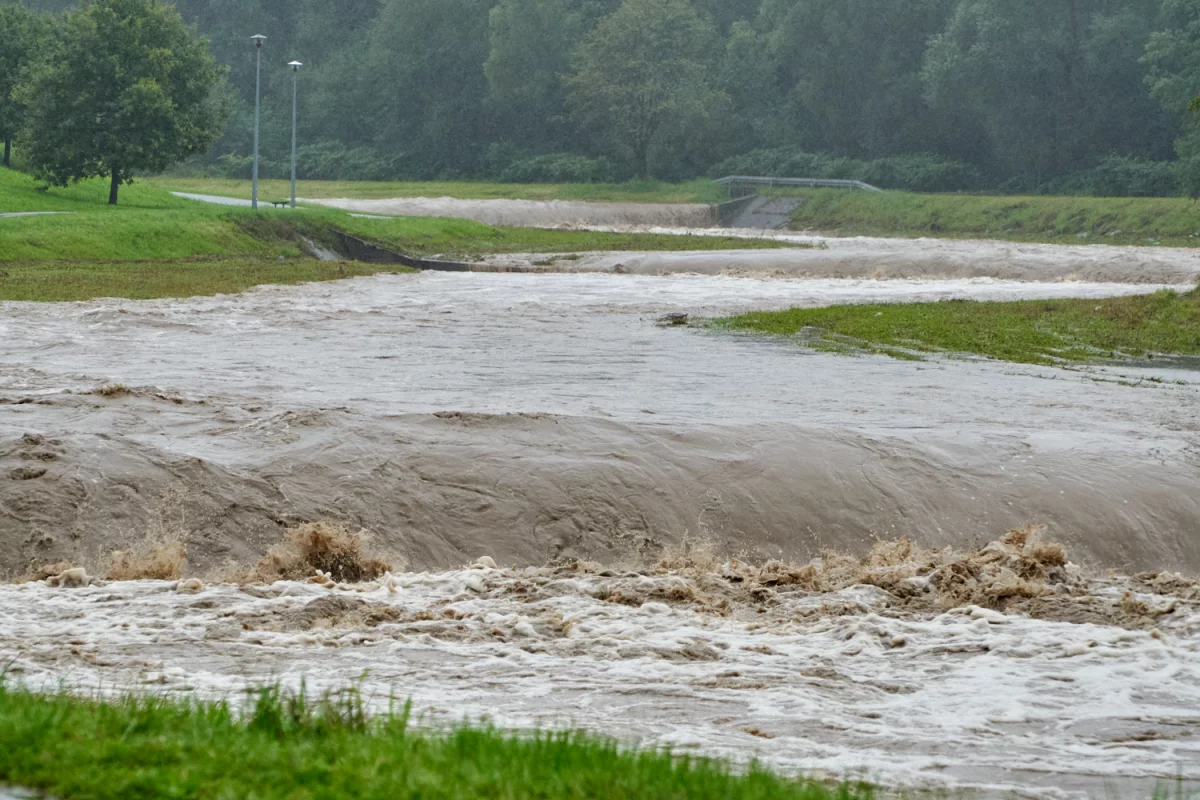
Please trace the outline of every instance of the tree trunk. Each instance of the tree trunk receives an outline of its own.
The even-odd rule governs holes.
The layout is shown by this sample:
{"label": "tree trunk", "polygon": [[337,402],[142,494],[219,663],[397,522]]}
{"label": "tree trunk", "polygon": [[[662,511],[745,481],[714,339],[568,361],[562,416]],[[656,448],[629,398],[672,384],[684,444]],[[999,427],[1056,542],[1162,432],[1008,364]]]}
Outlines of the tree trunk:
{"label": "tree trunk", "polygon": [[111,177],[110,191],[108,204],[115,206],[118,202],[118,195],[120,183],[120,173],[118,168],[112,168]]}
{"label": "tree trunk", "polygon": [[6,167],[11,167],[11,137],[7,137],[4,139],[3,166]]}
{"label": "tree trunk", "polygon": [[647,143],[639,143],[634,146],[635,168],[637,177],[641,179],[649,179],[648,165],[649,149],[650,149],[648,141]]}

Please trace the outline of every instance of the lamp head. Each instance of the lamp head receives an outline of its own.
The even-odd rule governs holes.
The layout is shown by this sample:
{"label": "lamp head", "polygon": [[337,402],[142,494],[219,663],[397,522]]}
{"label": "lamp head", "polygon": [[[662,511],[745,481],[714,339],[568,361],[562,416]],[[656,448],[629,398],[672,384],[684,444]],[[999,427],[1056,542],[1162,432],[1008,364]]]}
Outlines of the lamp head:
{"label": "lamp head", "polygon": [[262,42],[266,40],[266,36],[260,34],[250,37],[255,43],[256,48],[261,48]]}
{"label": "lamp head", "polygon": [[291,61],[293,62],[288,62],[288,66],[292,67],[293,71],[297,71],[304,63],[297,61]]}

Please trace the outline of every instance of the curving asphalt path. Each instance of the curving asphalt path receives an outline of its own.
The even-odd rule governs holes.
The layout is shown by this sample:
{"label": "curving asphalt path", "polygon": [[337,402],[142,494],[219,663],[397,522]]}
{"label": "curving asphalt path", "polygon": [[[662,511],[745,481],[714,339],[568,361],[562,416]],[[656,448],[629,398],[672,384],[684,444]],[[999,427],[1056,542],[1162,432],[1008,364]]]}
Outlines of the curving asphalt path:
{"label": "curving asphalt path", "polygon": [[[0,218],[22,217],[71,214],[76,212],[4,212],[0,214]],[[3,800],[3,795],[0,795],[0,800]]]}

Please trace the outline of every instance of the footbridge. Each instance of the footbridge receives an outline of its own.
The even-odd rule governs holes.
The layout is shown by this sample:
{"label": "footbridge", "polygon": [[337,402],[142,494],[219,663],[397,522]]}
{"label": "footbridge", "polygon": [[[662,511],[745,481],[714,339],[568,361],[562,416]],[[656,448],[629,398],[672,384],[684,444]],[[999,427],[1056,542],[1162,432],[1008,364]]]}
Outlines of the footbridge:
{"label": "footbridge", "polygon": [[785,227],[796,209],[804,202],[804,198],[773,193],[761,194],[760,190],[774,188],[824,188],[857,191],[882,192],[881,188],[856,180],[764,177],[758,176],[729,176],[715,181],[727,189],[730,201],[717,207],[716,213],[718,224],[723,227],[773,230]]}

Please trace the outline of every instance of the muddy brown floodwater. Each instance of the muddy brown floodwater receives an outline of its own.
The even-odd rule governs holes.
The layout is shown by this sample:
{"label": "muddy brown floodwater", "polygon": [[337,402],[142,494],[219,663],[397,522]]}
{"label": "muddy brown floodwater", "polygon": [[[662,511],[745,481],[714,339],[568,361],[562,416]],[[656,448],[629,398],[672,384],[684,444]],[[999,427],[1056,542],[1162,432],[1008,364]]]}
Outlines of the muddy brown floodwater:
{"label": "muddy brown floodwater", "polygon": [[[1011,528],[1040,523],[1081,568],[1200,572],[1200,393],[1195,372],[1164,365],[1057,369],[944,357],[918,362],[817,353],[788,342],[656,324],[662,314],[714,315],[741,310],[900,299],[1094,297],[1155,290],[1155,284],[957,280],[758,279],[689,275],[423,273],[259,290],[236,296],[167,301],[0,305],[0,566],[12,576],[37,563],[73,561],[101,575],[112,551],[153,537],[183,540],[192,573],[214,581],[199,599],[160,581],[57,589],[40,582],[0,588],[0,654],[34,682],[219,691],[273,677],[343,682],[369,668],[378,691],[398,687],[442,719],[492,713],[502,725],[567,724],[743,760],[757,754],[781,769],[867,770],[891,784],[972,786],[1056,793],[1150,786],[1177,773],[1197,780],[1198,639],[1194,600],[1165,584],[1101,578],[1081,595],[1156,611],[1151,625],[978,606],[895,608],[903,586],[812,587],[710,608],[640,581],[669,580],[638,571],[687,538],[760,565],[772,558],[801,564],[829,548],[860,555],[881,538],[976,550]],[[289,583],[247,590],[219,582],[235,566],[253,563],[289,524],[321,518],[368,530],[405,573],[362,590]],[[330,595],[394,608],[293,625],[287,615]],[[578,559],[603,565],[574,575],[537,568]],[[482,554],[514,570],[460,570]]]}

